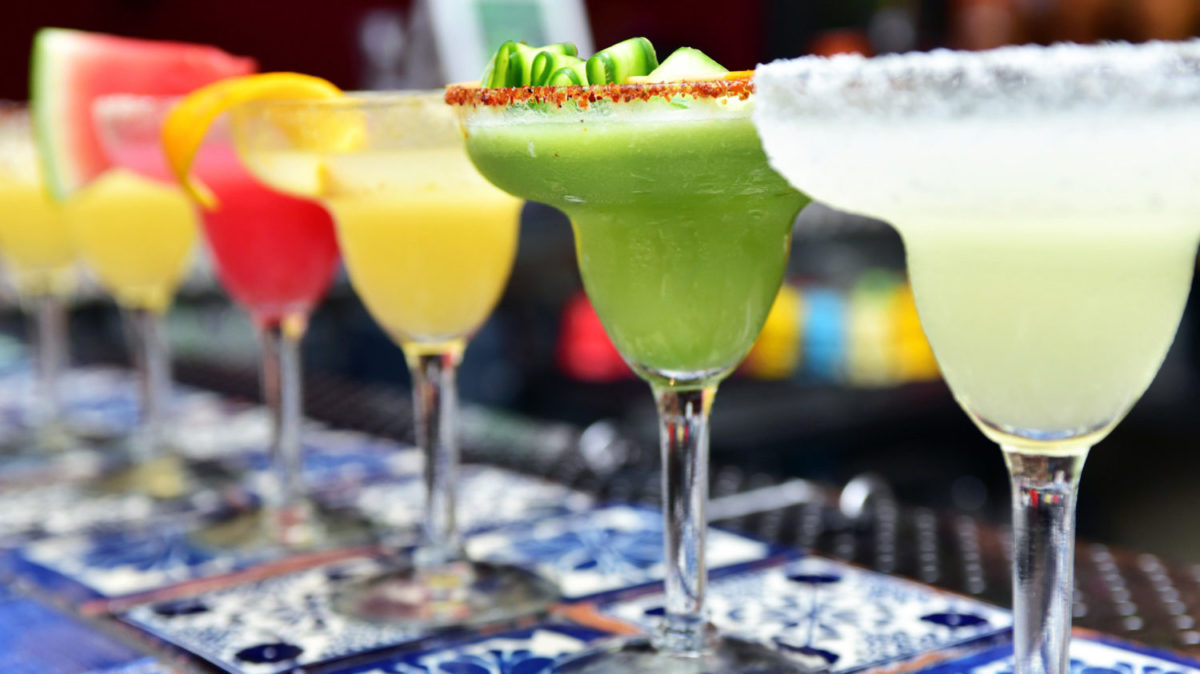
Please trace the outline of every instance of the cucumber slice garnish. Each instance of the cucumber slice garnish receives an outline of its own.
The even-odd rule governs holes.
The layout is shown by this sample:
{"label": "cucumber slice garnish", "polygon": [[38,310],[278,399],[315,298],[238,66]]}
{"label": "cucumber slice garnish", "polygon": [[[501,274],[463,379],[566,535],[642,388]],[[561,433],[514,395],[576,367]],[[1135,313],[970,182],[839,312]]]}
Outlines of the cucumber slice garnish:
{"label": "cucumber slice garnish", "polygon": [[659,65],[653,45],[645,37],[636,37],[615,44],[593,55],[587,62],[586,71],[588,83],[593,85],[600,84],[622,84],[631,76],[647,75]]}
{"label": "cucumber slice garnish", "polygon": [[505,86],[510,87],[526,86],[530,81],[533,60],[540,50],[522,43],[517,43],[515,49],[510,50],[508,61],[508,70],[505,80]]}
{"label": "cucumber slice garnish", "polygon": [[530,82],[531,86],[543,86],[548,84],[553,74],[559,70],[564,69],[571,70],[577,67],[582,70],[585,66],[585,62],[581,59],[571,55],[566,55],[551,51],[543,50],[536,55],[532,63]]}
{"label": "cucumber slice garnish", "polygon": [[644,81],[657,82],[677,81],[683,79],[692,79],[709,75],[715,76],[727,73],[727,69],[699,50],[689,47],[681,47],[668,56],[658,67],[648,74]]}
{"label": "cucumber slice garnish", "polygon": [[523,43],[508,41],[501,45],[485,74],[486,79],[481,79],[482,86],[492,88],[499,88],[521,86],[528,84],[533,60],[539,50]]}
{"label": "cucumber slice garnish", "polygon": [[577,49],[573,43],[568,42],[552,44],[541,48],[531,47],[524,43],[513,41],[508,41],[502,44],[486,67],[481,79],[481,86],[488,88],[498,88],[528,86],[534,82],[533,71],[535,59],[546,53],[546,58],[557,59],[543,66],[544,70],[538,74],[545,80],[557,69],[573,65],[573,61],[582,61],[576,57]]}
{"label": "cucumber slice garnish", "polygon": [[[658,71],[659,65],[653,45],[645,37],[636,37],[617,43],[597,53],[586,61],[578,58],[576,45],[568,42],[557,43],[537,48],[515,41],[504,42],[487,65],[481,79],[481,87],[498,88],[532,86],[555,86],[624,83],[631,77],[640,77]],[[691,50],[719,68],[721,67],[696,50]],[[674,57],[684,50],[676,50]]]}
{"label": "cucumber slice garnish", "polygon": [[587,84],[586,65],[584,61],[580,60],[576,66],[560,68],[552,73],[546,83],[547,86],[582,86]]}
{"label": "cucumber slice garnish", "polygon": [[507,41],[500,46],[486,68],[481,80],[481,86],[489,88],[504,87],[507,78],[509,53],[516,48],[517,43],[513,41]]}
{"label": "cucumber slice garnish", "polygon": [[578,56],[576,44],[569,42],[565,42],[561,43],[554,43],[541,48],[541,51],[551,52],[566,56],[576,57]]}

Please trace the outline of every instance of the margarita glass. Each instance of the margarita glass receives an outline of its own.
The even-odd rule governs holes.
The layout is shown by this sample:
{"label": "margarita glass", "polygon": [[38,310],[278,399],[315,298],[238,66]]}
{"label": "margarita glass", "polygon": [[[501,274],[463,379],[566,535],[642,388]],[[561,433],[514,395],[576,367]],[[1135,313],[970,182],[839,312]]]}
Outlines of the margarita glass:
{"label": "margarita glass", "polygon": [[68,359],[68,342],[66,297],[75,287],[75,254],[64,208],[52,200],[43,185],[28,107],[22,104],[0,103],[0,211],[0,251],[9,277],[22,303],[32,304],[35,315],[35,383],[32,410],[36,449],[64,449],[74,444],[74,438],[64,424],[59,383]]}
{"label": "margarita glass", "polygon": [[[197,158],[196,171],[220,200],[214,208],[199,210],[207,241],[220,280],[236,301],[249,311],[262,345],[262,387],[272,421],[270,484],[264,485],[264,507],[248,515],[211,526],[195,535],[205,543],[221,547],[249,548],[280,545],[296,548],[320,547],[351,535],[347,527],[361,530],[359,523],[315,508],[303,486],[300,426],[302,419],[300,343],[306,329],[309,315],[331,281],[337,266],[338,251],[329,215],[317,205],[274,192],[258,183],[238,162],[224,128],[218,126],[210,135]],[[170,178],[160,147],[161,126],[178,97],[114,95],[101,98],[96,105],[102,140],[114,164],[163,183],[177,198],[186,199]]]}
{"label": "margarita glass", "polygon": [[1108,434],[1150,384],[1174,336],[1190,287],[1200,229],[1200,198],[1191,179],[1200,169],[1200,42],[1174,44],[1026,47],[975,53],[937,52],[865,60],[855,57],[807,58],[761,66],[756,76],[760,98],[755,120],[773,166],[794,184],[834,207],[888,220],[902,233],[920,317],[949,386],[968,415],[988,437],[1001,445],[1013,481],[1015,662],[1019,674],[1066,673],[1071,609],[1076,484],[1089,448]]}
{"label": "margarita glass", "polygon": [[719,382],[734,369],[756,339],[783,279],[794,218],[807,200],[769,168],[750,119],[753,85],[746,78],[680,83],[486,89],[451,86],[446,100],[458,107],[471,159],[486,178],[514,196],[555,206],[570,216],[574,228],[578,261],[585,288],[608,334],[631,367],[651,385],[660,415],[665,532],[666,600],[664,621],[652,642],[634,641],[560,665],[563,672],[674,671],[702,672],[795,671],[797,665],[764,647],[714,635],[705,610],[705,550],[709,411]]}
{"label": "margarita glass", "polygon": [[519,568],[469,561],[463,549],[456,520],[455,496],[459,457],[454,419],[457,405],[455,373],[469,339],[491,312],[505,287],[516,250],[521,202],[497,190],[480,177],[466,157],[453,111],[444,104],[441,92],[358,94],[330,99],[264,100],[245,104],[231,110],[236,147],[249,170],[280,191],[316,198],[333,214],[350,279],[372,316],[403,349],[412,374],[417,443],[425,455],[426,506],[422,541],[409,562],[396,557],[401,569],[348,587],[337,600],[342,611],[370,619],[428,625],[489,623],[543,610],[558,594],[551,584]]}
{"label": "margarita glass", "polygon": [[[177,189],[121,168],[110,170],[67,202],[68,219],[79,256],[118,304],[128,324],[141,398],[141,423],[130,444],[134,466],[110,476],[104,481],[110,488],[143,490],[162,499],[183,497],[200,477],[182,463],[178,454],[168,450],[171,398],[171,367],[164,320],[176,290],[191,263],[196,237],[196,217],[190,203]],[[105,107],[101,98],[93,112],[98,132],[115,155],[135,132],[122,117]]]}

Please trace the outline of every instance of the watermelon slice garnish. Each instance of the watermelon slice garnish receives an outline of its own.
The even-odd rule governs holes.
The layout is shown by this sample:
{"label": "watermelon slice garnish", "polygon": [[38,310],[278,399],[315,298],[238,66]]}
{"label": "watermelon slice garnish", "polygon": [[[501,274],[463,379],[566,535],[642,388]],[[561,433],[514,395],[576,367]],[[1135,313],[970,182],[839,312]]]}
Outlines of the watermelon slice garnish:
{"label": "watermelon slice garnish", "polygon": [[177,42],[143,40],[67,29],[44,28],[34,38],[31,78],[31,107],[45,181],[53,197],[62,201],[112,166],[101,145],[92,121],[92,104],[96,98],[109,94],[184,95],[197,88],[224,78],[248,74],[256,71],[256,62],[250,58],[234,56],[212,46]]}

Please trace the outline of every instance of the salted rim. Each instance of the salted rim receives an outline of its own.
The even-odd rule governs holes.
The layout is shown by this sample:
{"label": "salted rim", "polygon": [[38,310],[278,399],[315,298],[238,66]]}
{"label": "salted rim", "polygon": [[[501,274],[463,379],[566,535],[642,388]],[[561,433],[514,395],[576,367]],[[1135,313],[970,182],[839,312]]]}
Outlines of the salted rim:
{"label": "salted rim", "polygon": [[1178,42],[1155,41],[1139,44],[1116,42],[1093,45],[1062,43],[1049,46],[1022,45],[975,52],[940,50],[885,56],[869,59],[851,55],[828,57],[809,56],[763,64],[756,70],[759,83],[758,118],[781,114],[809,117],[860,117],[876,119],[908,117],[955,118],[980,115],[1005,116],[1014,113],[1042,113],[1084,109],[1091,111],[1142,110],[1200,103],[1200,39]]}
{"label": "salted rim", "polygon": [[690,81],[574,86],[537,86],[501,88],[484,88],[477,85],[447,85],[444,100],[449,105],[503,107],[524,103],[547,103],[560,107],[572,100],[581,108],[586,108],[593,103],[604,101],[620,103],[686,96],[701,99],[735,98],[745,101],[755,90],[751,70],[732,78]]}

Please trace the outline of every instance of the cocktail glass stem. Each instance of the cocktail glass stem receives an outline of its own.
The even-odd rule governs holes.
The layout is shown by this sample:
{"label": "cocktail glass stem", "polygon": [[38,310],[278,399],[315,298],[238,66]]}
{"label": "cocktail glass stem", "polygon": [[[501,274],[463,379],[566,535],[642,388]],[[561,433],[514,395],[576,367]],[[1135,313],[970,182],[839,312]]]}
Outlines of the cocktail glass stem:
{"label": "cocktail glass stem", "polygon": [[465,558],[458,530],[456,518],[456,484],[460,459],[455,432],[455,420],[457,405],[456,371],[462,356],[462,347],[427,351],[416,345],[405,345],[404,350],[411,374],[415,416],[415,437],[425,459],[424,478],[426,502],[423,526],[423,539],[414,561],[419,568],[434,568]]}
{"label": "cocktail glass stem", "polygon": [[1072,612],[1076,490],[1087,452],[1087,448],[1050,454],[1033,453],[1010,446],[1002,446],[1010,474],[1012,487],[1013,529],[1014,661],[1016,674],[1063,674],[1067,673],[1068,649]]}
{"label": "cocktail glass stem", "polygon": [[713,385],[699,389],[677,390],[655,386],[654,391],[660,419],[664,529],[665,593],[665,615],[655,638],[655,647],[672,655],[698,656],[711,648],[713,637],[705,607],[706,574],[705,549],[707,522],[705,513],[708,497],[709,412],[717,387]]}
{"label": "cocktail glass stem", "polygon": [[306,531],[312,512],[303,480],[303,461],[300,432],[302,417],[302,380],[300,358],[300,343],[307,328],[307,316],[292,314],[280,321],[261,325],[259,329],[262,352],[261,387],[271,417],[272,431],[269,451],[270,469],[270,483],[264,494],[264,509],[274,518],[272,530],[283,545],[300,545],[308,535]]}
{"label": "cocktail glass stem", "polygon": [[134,358],[141,402],[141,420],[134,446],[135,455],[141,460],[153,459],[162,455],[166,442],[167,413],[170,404],[171,388],[170,358],[162,312],[143,308],[124,309],[126,320],[132,331],[134,347]]}
{"label": "cocktail glass stem", "polygon": [[66,444],[66,431],[63,426],[61,393],[60,386],[68,355],[67,309],[63,297],[53,293],[45,293],[36,297],[35,343],[35,366],[36,372],[34,413],[39,445],[47,448],[58,449]]}

